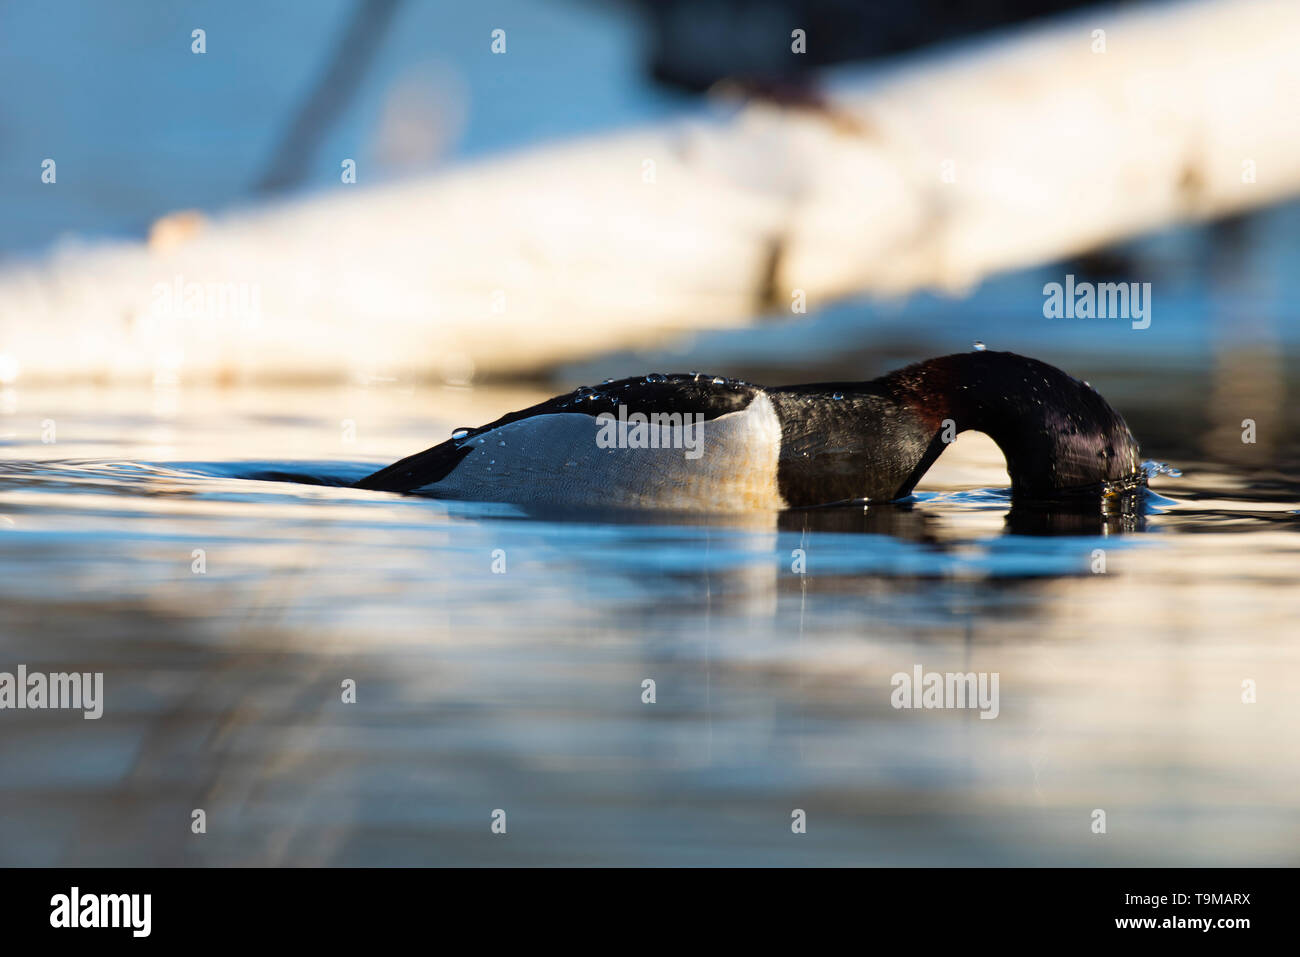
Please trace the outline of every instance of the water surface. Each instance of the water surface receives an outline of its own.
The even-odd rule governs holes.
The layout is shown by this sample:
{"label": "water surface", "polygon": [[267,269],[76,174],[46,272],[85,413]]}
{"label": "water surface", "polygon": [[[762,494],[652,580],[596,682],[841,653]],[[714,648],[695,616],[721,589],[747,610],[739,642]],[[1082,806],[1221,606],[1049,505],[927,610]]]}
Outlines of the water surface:
{"label": "water surface", "polygon": [[[0,864],[1293,864],[1300,862],[1296,601],[1300,496],[1294,483],[1253,469],[1184,461],[1130,514],[1040,515],[1010,509],[1001,460],[992,444],[963,436],[911,503],[784,516],[528,515],[508,506],[458,503],[248,477],[277,469],[342,481],[545,394],[531,389],[371,387],[295,390],[11,390],[4,394],[0,480],[0,669],[104,671],[104,718],[86,722],[77,711],[8,711],[0,715]],[[927,670],[999,673],[1000,713],[892,708],[890,676],[920,664]],[[207,834],[190,833],[193,809],[206,810]],[[793,810],[807,812],[807,834],[791,833]],[[1093,810],[1106,810],[1107,834],[1092,833]],[[491,833],[494,810],[506,811],[507,834]],[[356,704],[341,701],[344,679],[356,681]],[[1256,682],[1257,703],[1242,703],[1245,680]],[[656,702],[643,704],[643,680],[655,681]]]}

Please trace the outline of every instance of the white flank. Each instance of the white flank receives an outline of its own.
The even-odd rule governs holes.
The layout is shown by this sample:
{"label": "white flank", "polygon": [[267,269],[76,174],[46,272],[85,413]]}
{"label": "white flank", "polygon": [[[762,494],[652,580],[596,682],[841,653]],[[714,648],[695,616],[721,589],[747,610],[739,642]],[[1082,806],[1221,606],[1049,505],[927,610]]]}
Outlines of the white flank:
{"label": "white flank", "polygon": [[[604,507],[628,506],[707,511],[778,510],[785,507],[776,484],[781,435],[779,420],[768,398],[762,393],[745,409],[702,423],[702,455],[691,459],[683,448],[601,448],[596,440],[601,428],[594,417],[576,414],[547,414],[511,423],[472,440],[473,450],[448,477],[422,489],[439,497],[533,505]],[[662,444],[670,444],[671,428],[650,426],[659,430]]]}

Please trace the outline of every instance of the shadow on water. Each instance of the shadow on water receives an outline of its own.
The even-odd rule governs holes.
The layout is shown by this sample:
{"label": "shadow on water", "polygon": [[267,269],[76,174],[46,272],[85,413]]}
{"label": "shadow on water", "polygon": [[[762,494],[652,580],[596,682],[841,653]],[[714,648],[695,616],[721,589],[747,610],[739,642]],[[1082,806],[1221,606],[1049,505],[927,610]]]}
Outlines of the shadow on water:
{"label": "shadow on water", "polygon": [[[1005,489],[950,494],[943,497],[949,503],[983,509],[1006,508],[1004,534],[1032,536],[1073,536],[1112,535],[1145,531],[1147,514],[1158,514],[1160,503],[1169,501],[1143,487],[1106,498],[1099,496],[1067,502],[1037,502],[1017,500]],[[926,507],[935,497],[921,494],[903,502],[786,511],[779,516],[778,527],[785,531],[813,531],[885,535],[902,540],[932,544],[940,542],[935,529],[944,519]]]}
{"label": "shadow on water", "polygon": [[373,464],[349,462],[195,462],[155,463],[67,460],[38,462],[9,462],[0,467],[0,475],[11,488],[28,485],[43,492],[97,490],[108,494],[153,497],[189,497],[253,501],[275,498],[272,489],[281,485],[287,493],[295,487],[345,490],[372,503],[404,504],[406,516],[422,505],[450,519],[635,527],[769,531],[798,534],[817,533],[883,537],[931,547],[944,547],[951,537],[942,533],[955,515],[1001,513],[1003,535],[1042,537],[1114,536],[1147,531],[1148,518],[1177,503],[1142,486],[1105,495],[1091,494],[1049,501],[1028,501],[1013,497],[1009,488],[917,493],[902,501],[883,503],[856,502],[778,512],[716,513],[625,507],[526,507],[495,503],[453,502],[429,495],[360,491],[351,486],[376,468]]}
{"label": "shadow on water", "polygon": [[[1006,508],[1005,534],[1032,536],[1108,536],[1145,531],[1147,515],[1158,513],[1162,504],[1173,504],[1142,485],[1102,494],[1098,491],[1045,502],[1013,498],[1009,489],[989,489],[946,494],[946,502],[978,508]],[[937,544],[934,525],[942,519],[926,507],[935,496],[923,493],[898,502],[874,503],[861,502],[783,511],[775,515],[774,528],[786,532],[810,531],[887,536],[904,541]],[[712,525],[722,527],[756,527],[770,524],[773,517],[722,513],[679,512],[649,509],[608,507],[599,509],[529,508],[521,512],[531,519],[641,525]],[[344,473],[324,467],[310,472],[277,468],[260,468],[230,475],[235,478],[340,487],[354,483],[355,468]],[[1155,474],[1163,467],[1149,462],[1148,469]]]}
{"label": "shadow on water", "polygon": [[[755,528],[770,525],[781,531],[811,531],[883,535],[906,541],[935,543],[932,526],[939,519],[925,507],[936,496],[923,493],[898,502],[869,503],[865,501],[757,514],[691,512],[625,507],[531,507],[519,509],[521,516],[536,520],[594,522],[633,525],[708,525]],[[1099,490],[1053,500],[1035,501],[1013,497],[1009,489],[988,489],[945,494],[946,502],[978,508],[1005,508],[1007,534],[1047,536],[1111,535],[1145,530],[1147,514],[1157,512],[1160,504],[1170,502],[1142,485],[1104,493]],[[320,462],[279,465],[271,463],[191,463],[177,467],[222,478],[346,488],[379,466]],[[1148,462],[1148,473],[1157,474],[1165,467]],[[409,496],[439,501],[437,494]]]}

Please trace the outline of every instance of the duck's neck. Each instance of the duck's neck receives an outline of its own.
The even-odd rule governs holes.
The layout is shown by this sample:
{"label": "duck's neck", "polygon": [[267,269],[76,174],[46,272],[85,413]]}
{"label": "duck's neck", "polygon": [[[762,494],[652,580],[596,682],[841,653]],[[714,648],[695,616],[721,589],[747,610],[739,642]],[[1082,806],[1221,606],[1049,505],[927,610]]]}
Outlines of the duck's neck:
{"label": "duck's neck", "polygon": [[1043,362],[1010,353],[977,351],[935,358],[901,369],[878,380],[886,393],[908,408],[931,434],[922,457],[909,475],[910,484],[899,492],[905,496],[957,433],[973,429],[987,434],[1003,451],[1014,494],[1040,496],[1127,479],[1141,473],[1138,446],[1123,419],[1088,385]]}

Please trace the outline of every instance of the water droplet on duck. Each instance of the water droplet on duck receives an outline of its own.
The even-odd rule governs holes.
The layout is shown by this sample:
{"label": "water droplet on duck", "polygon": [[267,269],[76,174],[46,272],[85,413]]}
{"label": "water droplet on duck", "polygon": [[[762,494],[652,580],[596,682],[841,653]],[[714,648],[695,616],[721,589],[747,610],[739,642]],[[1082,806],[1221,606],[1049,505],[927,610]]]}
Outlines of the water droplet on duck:
{"label": "water droplet on duck", "polygon": [[654,384],[661,383],[666,381],[666,376],[659,373],[653,373],[646,376],[644,381],[648,384]]}
{"label": "water droplet on duck", "polygon": [[711,381],[713,385],[721,385],[725,383],[725,378],[720,376],[715,376]]}
{"label": "water droplet on duck", "polygon": [[451,434],[451,438],[457,440],[465,438],[469,433],[471,429],[462,427],[454,430]]}
{"label": "water droplet on duck", "polygon": [[986,346],[984,342],[979,340],[975,340],[973,344],[973,350],[979,352],[986,351]]}
{"label": "water droplet on duck", "polygon": [[614,382],[614,379],[611,378],[607,378],[603,380],[601,384],[606,384],[604,385],[610,384]]}
{"label": "water droplet on duck", "polygon": [[1177,478],[1182,476],[1182,472],[1177,468],[1166,463],[1149,460],[1142,463],[1142,468],[1147,474],[1148,478],[1153,478],[1159,476],[1165,476]]}
{"label": "water droplet on duck", "polygon": [[838,391],[832,394],[833,400],[839,401],[843,399],[844,397],[843,393]]}
{"label": "water droplet on duck", "polygon": [[499,444],[500,447],[505,447],[506,445],[506,441],[504,440],[500,440],[498,444]]}

